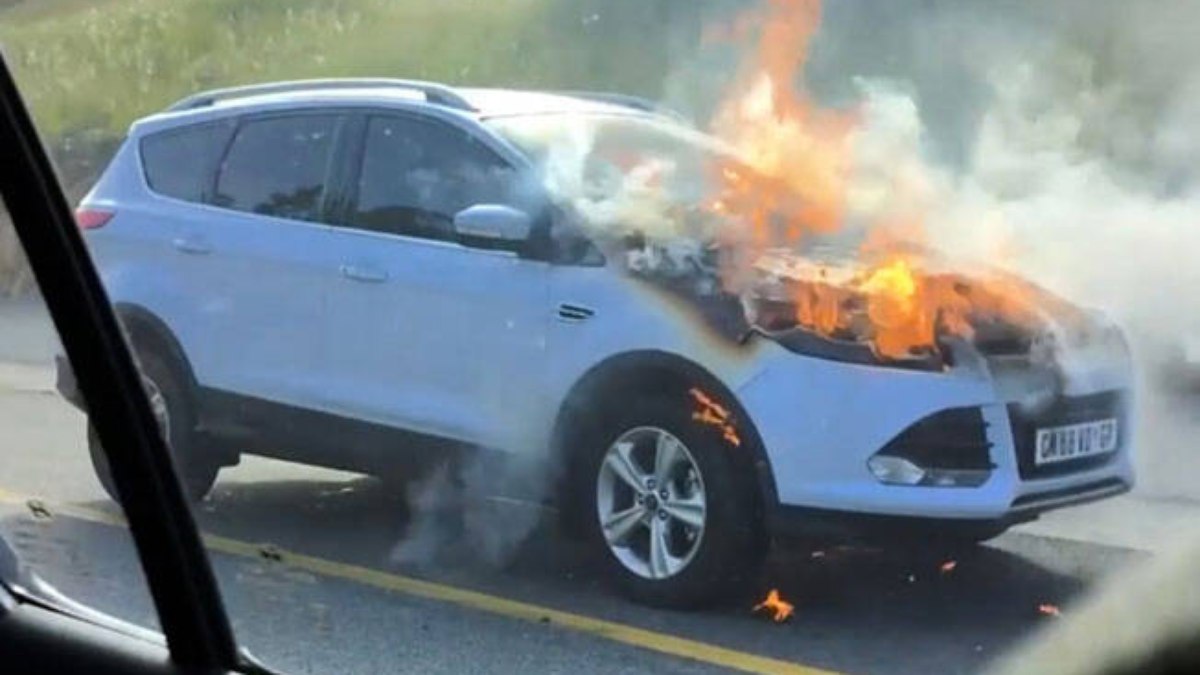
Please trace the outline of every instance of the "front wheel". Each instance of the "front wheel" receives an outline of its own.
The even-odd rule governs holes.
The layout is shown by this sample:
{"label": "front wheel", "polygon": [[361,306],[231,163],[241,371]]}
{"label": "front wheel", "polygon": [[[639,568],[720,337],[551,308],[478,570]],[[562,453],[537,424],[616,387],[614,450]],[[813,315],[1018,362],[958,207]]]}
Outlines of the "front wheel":
{"label": "front wheel", "polygon": [[[201,455],[194,430],[195,419],[183,389],[172,370],[154,354],[147,354],[140,357],[143,384],[154,416],[168,444],[175,469],[187,498],[191,501],[198,501],[208,494],[215,482],[220,466],[215,458]],[[106,493],[115,501],[120,501],[107,459],[93,425],[89,421],[88,428],[89,454],[97,477]]]}
{"label": "front wheel", "polygon": [[603,426],[607,431],[589,457],[584,509],[590,515],[590,540],[605,560],[611,577],[624,592],[637,601],[657,606],[694,607],[712,603],[757,575],[764,548],[758,542],[763,525],[757,521],[753,486],[748,484],[738,463],[746,460],[746,449],[731,444],[718,430],[694,420],[685,400],[671,401],[654,398],[630,401],[624,411],[610,416]]}

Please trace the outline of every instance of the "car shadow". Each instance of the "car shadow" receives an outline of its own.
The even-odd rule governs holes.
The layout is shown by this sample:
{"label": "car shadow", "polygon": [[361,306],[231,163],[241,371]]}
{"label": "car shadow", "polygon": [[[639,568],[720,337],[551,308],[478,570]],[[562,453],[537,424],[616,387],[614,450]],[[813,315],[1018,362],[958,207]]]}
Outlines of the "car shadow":
{"label": "car shadow", "polygon": [[[347,480],[223,481],[194,512],[205,532],[346,563],[472,588],[509,598],[707,641],[715,633],[722,644],[782,658],[811,661],[814,645],[820,646],[821,663],[839,668],[862,663],[863,654],[885,655],[898,648],[908,653],[896,657],[937,670],[970,670],[1039,626],[1058,618],[1038,607],[1067,607],[1104,574],[1141,556],[1130,552],[1108,549],[1102,562],[1091,545],[1008,535],[990,544],[950,553],[914,545],[905,550],[835,547],[815,549],[797,542],[778,542],[762,574],[748,591],[709,611],[688,613],[646,609],[618,597],[603,580],[603,568],[594,552],[559,533],[554,512],[505,501],[485,500],[465,506],[483,518],[447,512],[423,496],[372,478],[360,477]],[[771,588],[796,607],[794,618],[779,627],[750,609]],[[922,643],[939,645],[923,652]]]}

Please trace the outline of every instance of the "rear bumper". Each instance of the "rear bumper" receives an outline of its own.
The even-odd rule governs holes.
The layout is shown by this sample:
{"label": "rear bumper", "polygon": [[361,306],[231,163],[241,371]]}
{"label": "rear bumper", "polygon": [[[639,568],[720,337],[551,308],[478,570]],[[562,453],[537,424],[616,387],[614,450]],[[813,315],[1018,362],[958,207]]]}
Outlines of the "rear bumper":
{"label": "rear bumper", "polygon": [[1066,488],[1022,495],[1011,502],[1007,511],[1000,516],[989,518],[948,518],[892,515],[781,505],[776,508],[769,522],[770,532],[776,537],[790,537],[845,542],[885,544],[900,541],[919,541],[945,539],[986,538],[997,535],[1012,526],[1034,520],[1042,513],[1059,508],[1082,504],[1115,496],[1129,491],[1132,486],[1121,478],[1110,478]]}

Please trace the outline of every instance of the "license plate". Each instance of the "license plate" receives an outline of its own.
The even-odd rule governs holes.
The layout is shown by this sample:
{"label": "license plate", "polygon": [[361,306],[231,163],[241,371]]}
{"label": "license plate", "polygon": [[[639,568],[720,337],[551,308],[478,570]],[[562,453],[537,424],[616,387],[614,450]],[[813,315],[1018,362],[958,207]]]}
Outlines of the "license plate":
{"label": "license plate", "polygon": [[1118,437],[1118,423],[1116,419],[1111,418],[1097,421],[1039,429],[1036,433],[1036,441],[1035,464],[1040,465],[1066,461],[1082,457],[1098,455],[1116,450]]}

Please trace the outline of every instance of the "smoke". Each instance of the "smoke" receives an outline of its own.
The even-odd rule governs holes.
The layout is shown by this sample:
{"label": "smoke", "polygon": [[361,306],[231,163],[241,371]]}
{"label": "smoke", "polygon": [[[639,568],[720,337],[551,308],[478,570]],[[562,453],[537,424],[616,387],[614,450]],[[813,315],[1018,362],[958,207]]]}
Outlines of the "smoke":
{"label": "smoke", "polygon": [[404,536],[393,547],[389,557],[394,564],[406,566],[448,566],[482,565],[499,568],[510,562],[543,521],[544,512],[541,506],[549,483],[542,468],[519,463],[514,460],[500,460],[483,453],[473,453],[437,465],[425,475],[415,478],[406,489],[409,518]]}
{"label": "smoke", "polygon": [[[1190,406],[1164,394],[1159,370],[1178,369],[1184,348],[1200,339],[1200,266],[1192,262],[1200,249],[1200,124],[1200,46],[1191,35],[1200,21],[1200,4],[1180,2],[1127,3],[1104,1],[1058,0],[1050,2],[887,3],[896,13],[876,11],[881,3],[831,2],[808,75],[830,100],[860,102],[865,117],[856,144],[858,175],[851,193],[852,208],[876,224],[887,211],[921,219],[926,240],[961,261],[980,260],[1014,269],[1080,303],[1106,311],[1127,329],[1143,372],[1139,435],[1142,484],[1155,492],[1187,492],[1189,458],[1182,455],[1192,436],[1181,412]],[[852,39],[868,33],[878,39]]]}
{"label": "smoke", "polygon": [[[808,36],[802,21],[765,49],[742,19],[748,8],[806,4],[797,3],[707,4],[707,26],[674,59],[674,70],[663,84],[663,100],[736,146],[748,125],[725,125],[731,112],[754,112],[755,83],[746,63],[793,58],[800,68],[790,84],[808,109],[810,138],[784,143],[794,130],[774,126],[769,113],[748,130],[780,139],[784,154],[807,143],[818,165],[782,175],[822,209],[808,232],[842,245],[859,246],[876,241],[918,240],[948,254],[960,266],[997,266],[1013,270],[1084,306],[1102,310],[1127,329],[1144,372],[1175,366],[1187,345],[1200,345],[1200,276],[1200,222],[1200,44],[1193,37],[1200,20],[1200,3],[1103,0],[917,0],[882,3],[866,0],[825,2],[816,33]],[[678,198],[666,199],[659,187],[679,166],[649,165],[625,174],[622,183],[595,189],[585,165],[595,137],[580,133],[574,150],[554,158],[560,194],[573,198],[586,223],[602,234],[642,232],[657,240],[693,244],[714,232],[725,241],[740,234],[721,224],[697,231],[694,223],[679,219]],[[851,118],[847,165],[841,163],[840,115]],[[1153,390],[1142,419],[1167,419]],[[670,254],[639,257],[643,263],[679,265]],[[1157,429],[1153,442],[1179,446],[1181,438]],[[731,86],[742,108],[729,107]],[[715,185],[698,181],[711,196]],[[834,193],[841,201],[820,201]]]}
{"label": "smoke", "polygon": [[[1194,248],[1200,138],[1194,121],[1200,108],[1200,48],[1191,34],[1200,20],[1200,4],[1183,2],[1128,3],[1117,0],[931,0],[731,3],[712,0],[683,10],[663,35],[673,49],[673,69],[662,85],[663,101],[736,147],[747,130],[780,139],[776,146],[788,152],[803,146],[815,160],[779,172],[819,213],[806,219],[810,228],[838,242],[858,243],[880,233],[921,239],[964,260],[981,260],[1015,269],[1072,298],[1106,310],[1134,331],[1143,344],[1168,344],[1200,329],[1200,316],[1186,292],[1196,280],[1189,259]],[[701,199],[661,183],[684,170],[677,162],[649,162],[613,177],[596,176],[589,166],[597,132],[582,125],[563,135],[549,159],[551,191],[571,203],[596,233],[617,238],[635,231],[657,241],[737,237],[737,229],[680,218],[680,206]],[[753,109],[759,87],[746,64],[774,63],[794,81],[773,84],[809,106],[803,129],[773,123],[769,110],[752,124],[726,124],[731,114]],[[761,40],[746,16],[770,6],[801,7]],[[853,116],[851,165],[842,166],[843,115]],[[694,183],[711,196],[722,187],[694,171],[675,184]]]}
{"label": "smoke", "polygon": [[[1200,193],[1195,166],[1200,154],[1200,130],[1194,122],[1200,108],[1200,48],[1189,33],[1200,21],[1200,4],[1172,2],[1131,3],[1060,0],[1053,2],[888,3],[908,6],[892,14],[877,11],[879,3],[830,3],[810,72],[832,98],[857,98],[865,112],[857,146],[859,172],[852,193],[853,208],[864,214],[901,214],[901,220],[921,219],[928,241],[962,259],[982,259],[1012,267],[1073,298],[1112,313],[1144,341],[1163,344],[1200,330],[1200,299],[1187,292],[1200,278],[1190,260],[1200,242]],[[881,39],[843,43],[863,23]]]}
{"label": "smoke", "polygon": [[[990,2],[849,2],[826,3],[801,80],[817,102],[828,109],[853,111],[858,117],[850,144],[854,154],[839,239],[860,242],[883,231],[923,240],[960,261],[983,261],[1014,269],[1082,303],[1105,310],[1126,326],[1153,360],[1188,335],[1200,335],[1200,294],[1190,293],[1200,279],[1200,267],[1191,263],[1200,243],[1200,176],[1197,171],[1200,148],[1200,47],[1191,34],[1200,21],[1200,4],[1180,2],[1129,3],[1105,0]],[[687,58],[665,89],[669,94],[698,79],[694,64],[703,64],[707,79],[731,79],[740,57],[714,58],[712,45],[702,45],[700,55]]]}

